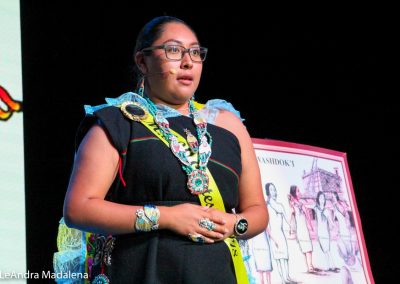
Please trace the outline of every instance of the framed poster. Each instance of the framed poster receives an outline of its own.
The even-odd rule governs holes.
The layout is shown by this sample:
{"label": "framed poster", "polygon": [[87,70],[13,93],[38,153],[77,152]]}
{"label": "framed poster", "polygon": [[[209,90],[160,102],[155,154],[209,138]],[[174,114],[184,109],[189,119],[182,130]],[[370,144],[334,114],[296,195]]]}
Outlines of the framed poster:
{"label": "framed poster", "polygon": [[240,241],[246,266],[251,283],[273,284],[278,283],[322,283],[326,284],[351,283],[374,283],[362,231],[360,217],[358,212],[347,161],[345,153],[305,145],[265,139],[252,139],[260,168],[264,195],[270,218],[269,224],[266,231],[247,241]]}

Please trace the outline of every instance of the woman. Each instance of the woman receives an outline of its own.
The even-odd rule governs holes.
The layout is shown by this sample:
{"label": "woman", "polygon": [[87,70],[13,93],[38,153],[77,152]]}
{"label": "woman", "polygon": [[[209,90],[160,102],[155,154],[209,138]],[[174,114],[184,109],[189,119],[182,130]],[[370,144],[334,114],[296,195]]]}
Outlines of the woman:
{"label": "woman", "polygon": [[309,223],[311,218],[309,214],[308,210],[300,198],[300,189],[295,185],[290,186],[290,193],[288,197],[290,206],[293,211],[292,218],[294,217],[295,222],[296,226],[296,237],[301,251],[305,257],[305,260],[308,271],[308,273],[317,273],[322,270],[313,266],[312,255],[313,250],[312,243],[309,231]]}
{"label": "woman", "polygon": [[339,254],[347,265],[352,266],[356,263],[355,249],[353,247],[351,228],[350,221],[350,215],[345,202],[341,200],[337,192],[333,192],[334,197],[333,200],[333,209],[334,219],[337,223],[338,232],[337,245]]}
{"label": "woman", "polygon": [[284,223],[289,224],[288,220],[283,204],[277,201],[278,193],[276,188],[273,183],[266,183],[265,188],[267,199],[267,205],[268,211],[270,215],[270,220],[267,232],[268,232],[272,241],[271,245],[274,258],[276,260],[278,271],[283,283],[297,283],[289,275],[289,256],[287,240],[286,236],[284,232]]}
{"label": "woman", "polygon": [[317,230],[318,241],[321,249],[325,256],[327,265],[327,271],[331,271],[337,273],[341,270],[339,268],[335,267],[330,251],[331,237],[330,233],[332,229],[333,222],[331,218],[330,213],[326,207],[326,197],[323,191],[319,191],[316,198],[316,206],[314,207],[314,211],[316,216]]}
{"label": "woman", "polygon": [[272,264],[271,252],[270,243],[270,238],[267,232],[268,229],[260,234],[252,238],[252,249],[254,258],[255,266],[262,284],[271,284],[271,273],[273,269]]}
{"label": "woman", "polygon": [[221,100],[211,100],[204,106],[193,102],[193,96],[199,84],[207,49],[200,46],[195,33],[187,24],[176,18],[166,16],[156,18],[145,25],[138,37],[135,49],[135,62],[141,77],[138,94],[128,93],[116,99],[108,99],[106,105],[85,108],[96,121],[84,137],[78,149],[64,205],[64,218],[68,226],[100,234],[104,237],[96,237],[91,278],[100,281],[115,283],[231,283],[242,282],[238,275],[241,265],[235,257],[238,253],[235,241],[228,245],[232,235],[249,238],[263,231],[267,227],[268,215],[264,203],[258,166],[250,137],[231,105]]}

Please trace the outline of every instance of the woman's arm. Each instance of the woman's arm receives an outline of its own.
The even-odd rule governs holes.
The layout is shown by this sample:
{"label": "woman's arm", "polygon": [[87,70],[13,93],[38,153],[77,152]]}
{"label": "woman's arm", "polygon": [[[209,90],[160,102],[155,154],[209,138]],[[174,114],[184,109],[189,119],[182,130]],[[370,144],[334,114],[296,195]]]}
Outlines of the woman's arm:
{"label": "woman's arm", "polygon": [[102,127],[98,125],[94,125],[89,131],[81,143],[75,158],[74,165],[64,203],[64,218],[67,225],[73,227],[87,231],[105,233],[116,233],[118,234],[132,232],[134,227],[134,216],[135,210],[132,206],[116,204],[105,200],[104,199],[118,171],[119,155],[117,151],[112,145]]}
{"label": "woman's arm", "polygon": [[[64,218],[67,225],[81,230],[106,234],[121,234],[134,232],[134,226],[136,218],[135,211],[143,206],[133,206],[120,204],[104,200],[104,199],[118,172],[119,154],[112,144],[101,126],[95,125],[89,131],[81,143],[76,156],[64,204]],[[225,227],[224,220],[217,217],[212,220],[218,225],[215,230],[210,232],[198,225],[198,221],[203,218],[211,218],[211,212],[201,206],[192,204],[183,204],[171,207],[158,206],[160,212],[159,229],[168,229],[185,236],[189,233],[199,233],[206,237],[207,243],[222,238],[222,234],[229,230]]]}
{"label": "woman's arm", "polygon": [[[283,218],[283,219],[290,228],[290,220],[287,214],[286,213],[284,206],[280,203],[279,204],[280,209],[281,207],[281,211]],[[291,211],[291,215],[293,214],[292,212],[294,211]]]}
{"label": "woman's arm", "polygon": [[[230,131],[238,138],[241,149],[242,170],[239,182],[239,202],[238,213],[246,218],[249,224],[247,233],[242,237],[246,238],[250,238],[262,232],[267,226],[269,218],[267,209],[263,195],[262,190],[260,171],[251,139],[246,129],[239,118],[229,111],[220,111],[215,124]],[[232,213],[231,216],[227,218],[228,225],[231,229],[230,233],[232,233],[236,218]]]}

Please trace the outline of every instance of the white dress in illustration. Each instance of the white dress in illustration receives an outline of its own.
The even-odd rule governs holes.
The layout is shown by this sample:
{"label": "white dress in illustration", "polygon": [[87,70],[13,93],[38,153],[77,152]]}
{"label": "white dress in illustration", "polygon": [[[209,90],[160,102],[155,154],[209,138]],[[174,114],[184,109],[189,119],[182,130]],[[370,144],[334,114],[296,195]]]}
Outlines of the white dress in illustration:
{"label": "white dress in illustration", "polygon": [[270,243],[270,238],[268,232],[269,228],[256,236],[252,238],[252,244],[254,261],[256,269],[262,284],[266,283],[269,284],[271,283],[271,273],[273,269],[272,264],[271,252]]}
{"label": "white dress in illustration", "polygon": [[329,214],[330,213],[326,207],[325,208],[326,202],[326,198],[324,193],[321,191],[317,193],[316,201],[316,205],[314,209],[316,215],[317,227],[317,232],[318,240],[321,249],[325,256],[328,269],[326,270],[337,273],[341,270],[335,266],[330,252],[331,246],[331,235],[330,233],[333,223]]}
{"label": "white dress in illustration", "polygon": [[343,258],[344,262],[349,266],[353,266],[356,262],[355,250],[353,247],[351,234],[349,213],[345,207],[341,202],[338,194],[334,191],[334,197],[335,195],[333,206],[334,204],[334,215],[338,225],[338,238],[337,242],[339,255]]}
{"label": "white dress in illustration", "polygon": [[297,283],[291,279],[289,275],[289,263],[288,265],[289,257],[287,241],[284,231],[284,222],[289,224],[283,205],[277,201],[277,191],[273,183],[267,183],[265,186],[266,194],[268,199],[267,203],[267,207],[269,212],[269,223],[267,232],[270,234],[271,248],[273,253],[273,257],[276,261],[279,274],[284,284],[285,283]]}
{"label": "white dress in illustration", "polygon": [[292,216],[295,220],[296,227],[295,231],[298,244],[302,253],[304,254],[307,267],[309,273],[317,273],[322,270],[314,267],[312,261],[312,255],[313,249],[310,235],[307,223],[310,221],[309,214],[306,207],[300,199],[300,189],[294,185],[290,187],[289,204],[293,211]]}

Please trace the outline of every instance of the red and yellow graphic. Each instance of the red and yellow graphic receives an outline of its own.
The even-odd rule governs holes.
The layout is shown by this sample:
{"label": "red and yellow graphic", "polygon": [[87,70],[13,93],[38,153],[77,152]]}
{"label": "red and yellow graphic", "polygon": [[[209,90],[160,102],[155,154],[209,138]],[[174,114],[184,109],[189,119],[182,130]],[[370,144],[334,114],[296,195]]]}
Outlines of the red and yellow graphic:
{"label": "red and yellow graphic", "polygon": [[3,109],[1,105],[0,106],[0,120],[1,120],[5,121],[9,119],[14,112],[20,112],[22,109],[22,102],[13,99],[9,93],[5,88],[0,85],[0,102],[3,102],[7,107],[7,109]]}

